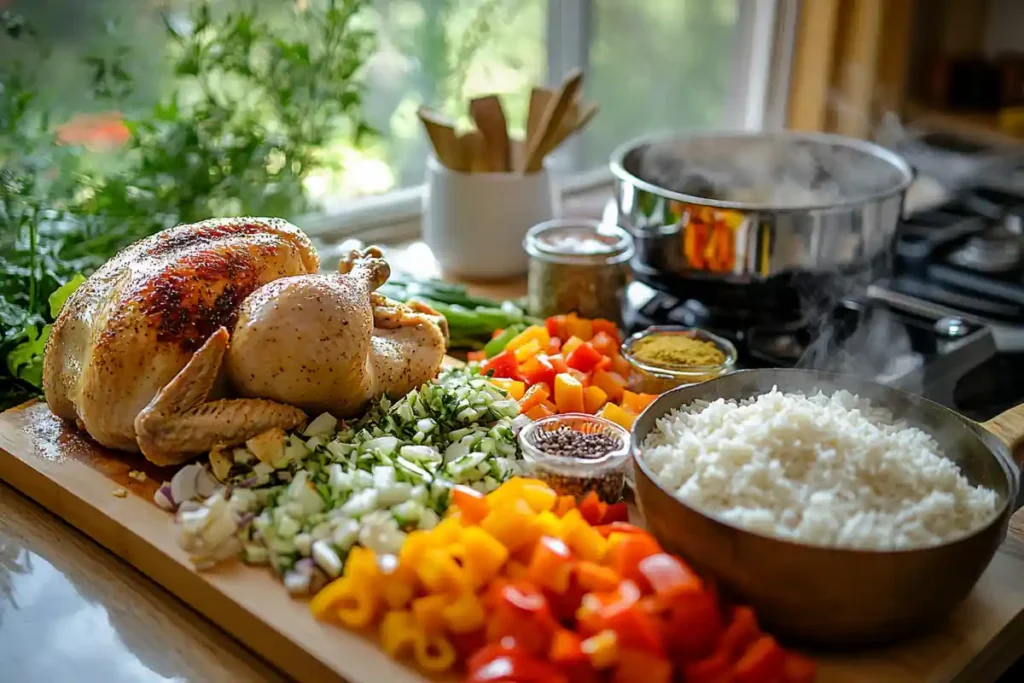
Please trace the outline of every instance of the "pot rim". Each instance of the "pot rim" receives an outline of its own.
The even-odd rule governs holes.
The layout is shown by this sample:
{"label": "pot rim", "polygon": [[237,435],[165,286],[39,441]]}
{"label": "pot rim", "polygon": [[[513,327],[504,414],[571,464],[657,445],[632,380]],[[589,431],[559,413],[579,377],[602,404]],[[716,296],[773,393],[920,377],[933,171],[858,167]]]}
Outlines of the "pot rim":
{"label": "pot rim", "polygon": [[[872,142],[829,133],[812,133],[784,130],[780,131],[709,131],[696,133],[664,132],[645,135],[622,144],[613,150],[609,165],[611,171],[618,181],[661,197],[691,204],[742,211],[768,211],[776,213],[785,213],[849,209],[884,200],[905,193],[916,177],[916,171],[901,155]],[[903,176],[902,181],[890,189],[841,201],[795,206],[775,206],[764,204],[719,200],[667,190],[642,179],[625,169],[624,160],[629,153],[646,146],[661,142],[717,138],[737,138],[760,139],[771,138],[827,144],[854,149],[887,163]]]}

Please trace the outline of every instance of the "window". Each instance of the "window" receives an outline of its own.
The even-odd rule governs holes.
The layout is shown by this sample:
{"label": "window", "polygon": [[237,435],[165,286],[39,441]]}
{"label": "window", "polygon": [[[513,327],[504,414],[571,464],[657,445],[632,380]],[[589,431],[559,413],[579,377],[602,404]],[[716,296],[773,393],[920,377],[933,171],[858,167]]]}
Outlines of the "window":
{"label": "window", "polygon": [[[746,115],[747,95],[767,76],[766,56],[751,50],[759,26],[773,23],[774,0],[754,3],[737,0],[375,0],[362,22],[376,31],[377,49],[365,66],[367,90],[362,108],[370,125],[381,134],[354,147],[349,131],[324,145],[317,169],[304,179],[306,189],[331,209],[359,207],[353,200],[412,187],[421,183],[427,144],[415,112],[423,102],[468,123],[464,103],[475,94],[499,92],[514,131],[521,135],[530,85],[558,80],[570,67],[581,66],[587,71],[586,96],[602,109],[584,135],[560,152],[561,169],[568,173],[603,167],[615,145],[652,130],[759,124]],[[154,105],[173,81],[163,58],[169,43],[163,15],[187,32],[187,9],[197,0],[0,0],[0,7],[21,12],[54,49],[38,81],[38,101],[50,104],[57,119],[110,109],[93,98],[95,66],[88,58],[118,45],[120,62],[131,80],[116,108],[128,115]],[[268,21],[288,22],[295,11],[320,0],[243,0],[243,6],[257,5]],[[239,0],[212,0],[215,12]],[[406,192],[405,201],[411,211],[415,200]],[[117,155],[96,163],[117,163]],[[372,207],[386,206],[387,200],[377,200]]]}

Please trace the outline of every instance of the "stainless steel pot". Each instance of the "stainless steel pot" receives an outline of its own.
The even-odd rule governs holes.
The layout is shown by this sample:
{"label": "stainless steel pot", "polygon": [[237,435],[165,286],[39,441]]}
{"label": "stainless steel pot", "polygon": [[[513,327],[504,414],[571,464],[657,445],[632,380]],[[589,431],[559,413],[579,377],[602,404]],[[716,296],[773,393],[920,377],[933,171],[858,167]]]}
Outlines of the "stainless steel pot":
{"label": "stainless steel pot", "polygon": [[742,132],[648,137],[625,144],[612,153],[611,170],[616,177],[619,223],[633,234],[636,246],[635,265],[664,276],[744,283],[764,281],[783,274],[846,271],[885,257],[891,250],[906,191],[913,179],[913,169],[898,155],[872,143],[832,135],[789,132],[767,133]]}

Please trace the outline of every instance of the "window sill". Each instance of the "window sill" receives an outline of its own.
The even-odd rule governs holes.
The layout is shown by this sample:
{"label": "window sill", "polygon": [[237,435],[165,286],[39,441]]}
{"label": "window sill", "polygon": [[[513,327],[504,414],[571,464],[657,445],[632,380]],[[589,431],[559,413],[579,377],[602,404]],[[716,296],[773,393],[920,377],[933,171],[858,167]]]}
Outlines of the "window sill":
{"label": "window sill", "polygon": [[[331,242],[354,237],[366,242],[393,242],[418,238],[422,232],[422,208],[425,186],[421,185],[355,201],[350,206],[334,208],[302,218],[298,223],[308,234],[322,242]],[[567,215],[586,215],[601,216],[606,203],[612,196],[614,184],[611,172],[603,167],[563,178],[558,184],[562,195],[564,211]]]}

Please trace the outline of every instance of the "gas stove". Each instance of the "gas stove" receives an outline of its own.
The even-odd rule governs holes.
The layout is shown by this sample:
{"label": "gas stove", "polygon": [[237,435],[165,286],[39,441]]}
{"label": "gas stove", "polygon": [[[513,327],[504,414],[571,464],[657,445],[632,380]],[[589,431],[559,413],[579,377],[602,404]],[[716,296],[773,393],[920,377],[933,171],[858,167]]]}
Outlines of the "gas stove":
{"label": "gas stove", "polygon": [[1024,386],[1017,380],[1024,372],[1024,193],[1003,187],[973,187],[938,205],[910,215],[900,227],[891,275],[808,315],[782,315],[754,301],[741,305],[731,302],[721,310],[634,281],[630,286],[627,325],[634,330],[656,323],[703,327],[734,341],[740,354],[739,367],[803,367],[851,373],[926,396],[978,420],[987,419],[1024,400]]}

